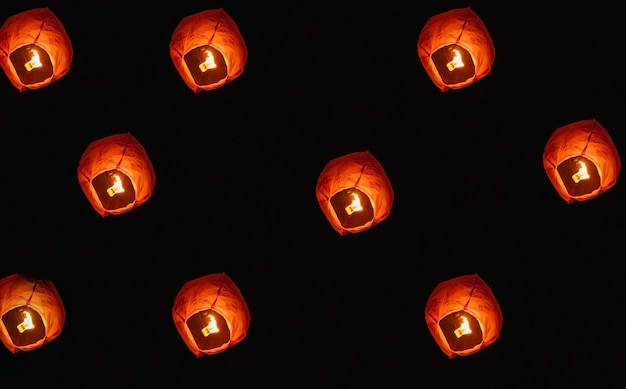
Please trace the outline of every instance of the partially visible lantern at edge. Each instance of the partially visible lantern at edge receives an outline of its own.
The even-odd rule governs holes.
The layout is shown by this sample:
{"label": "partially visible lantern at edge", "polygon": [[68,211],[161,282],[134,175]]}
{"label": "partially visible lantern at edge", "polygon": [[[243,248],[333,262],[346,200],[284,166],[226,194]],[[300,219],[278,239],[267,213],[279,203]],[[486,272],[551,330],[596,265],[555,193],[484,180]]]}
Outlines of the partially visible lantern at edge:
{"label": "partially visible lantern at edge", "polygon": [[241,342],[246,336],[250,322],[250,315],[247,304],[236,284],[224,273],[218,273],[204,276],[185,283],[176,297],[172,310],[173,320],[178,331],[189,350],[197,356],[217,354]]}
{"label": "partially visible lantern at edge", "polygon": [[327,163],[320,175],[317,182],[316,191],[317,199],[324,214],[334,229],[342,235],[349,233],[357,233],[368,229],[387,218],[392,207],[394,196],[391,184],[382,166],[368,150],[349,154],[332,160]]}
{"label": "partially visible lantern at edge", "polygon": [[47,280],[31,279],[19,274],[14,274],[0,279],[0,339],[11,352],[28,351],[38,348],[58,337],[62,330],[66,315],[65,309],[61,298],[52,282]]}
{"label": "partially visible lantern at edge", "polygon": [[13,85],[21,91],[28,89],[38,89],[46,86],[64,76],[69,70],[73,56],[73,47],[61,21],[47,8],[36,8],[9,17],[0,29],[0,64]]}
{"label": "partially visible lantern at edge", "polygon": [[419,58],[428,75],[437,87],[443,91],[450,89],[461,89],[485,77],[491,70],[495,57],[495,49],[492,39],[483,22],[474,11],[468,7],[451,10],[431,17],[424,26],[418,38],[417,49]]}
{"label": "partially visible lantern at edge", "polygon": [[174,31],[170,43],[170,54],[176,68],[186,84],[195,92],[203,90],[212,90],[218,88],[240,76],[243,72],[247,59],[248,52],[245,42],[235,22],[222,8],[200,12],[183,18]]}
{"label": "partially visible lantern at edge", "polygon": [[154,187],[156,178],[153,166],[145,150],[135,137],[128,133],[121,133],[100,139],[89,144],[81,157],[78,168],[78,178],[82,189],[94,209],[102,216],[122,214],[141,205],[151,197]]}
{"label": "partially visible lantern at edge", "polygon": [[590,200],[614,186],[619,175],[621,164],[618,152],[609,134],[599,122],[594,119],[577,121],[556,129],[547,142],[543,153],[543,164],[548,177],[560,196],[567,202]]}
{"label": "partially visible lantern at edge", "polygon": [[448,357],[465,356],[478,352],[496,341],[501,330],[503,318],[499,305],[492,291],[482,278],[475,274],[457,277],[441,283],[437,285],[431,294],[426,304],[425,317],[429,330],[440,348]]}

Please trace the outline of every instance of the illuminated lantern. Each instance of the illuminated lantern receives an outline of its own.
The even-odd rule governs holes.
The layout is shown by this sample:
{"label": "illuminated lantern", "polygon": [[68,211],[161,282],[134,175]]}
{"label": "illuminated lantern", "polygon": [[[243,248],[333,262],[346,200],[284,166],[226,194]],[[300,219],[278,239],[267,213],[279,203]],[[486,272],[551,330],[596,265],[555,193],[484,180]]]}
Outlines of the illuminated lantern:
{"label": "illuminated lantern", "polygon": [[38,348],[58,337],[62,330],[66,314],[62,300],[52,282],[45,280],[29,279],[19,274],[14,274],[0,279],[0,339],[11,352],[28,351]]}
{"label": "illuminated lantern", "polygon": [[236,284],[224,272],[201,277],[184,284],[175,299],[172,311],[173,319],[176,327],[183,340],[191,352],[198,356],[216,354],[236,345],[244,339],[248,331],[250,320],[250,314],[246,302]]}
{"label": "illuminated lantern", "polygon": [[237,26],[231,17],[222,9],[214,9],[197,13],[183,18],[176,28],[171,38],[170,45],[170,54],[176,68],[186,84],[195,92],[203,90],[212,90],[218,88],[240,76],[244,69],[247,58],[247,49],[243,38]]}
{"label": "illuminated lantern", "polygon": [[78,178],[82,189],[91,204],[98,213],[104,217],[110,214],[116,215],[124,213],[144,203],[151,197],[156,179],[152,164],[144,148],[129,132],[106,137],[89,144],[81,157],[78,168]]}
{"label": "illuminated lantern", "polygon": [[544,149],[543,162],[545,170],[552,184],[563,199],[568,202],[589,200],[611,188],[616,183],[620,170],[621,164],[618,152],[610,136],[600,123],[593,119],[571,123],[559,128],[551,135]]}
{"label": "illuminated lantern", "polygon": [[0,29],[0,64],[13,85],[21,91],[28,89],[36,89],[44,87],[64,76],[69,70],[73,55],[73,49],[69,37],[59,19],[47,8],[37,8],[9,17]]}
{"label": "illuminated lantern", "polygon": [[496,341],[501,330],[503,319],[499,305],[491,289],[478,274],[461,276],[441,283],[435,287],[426,304],[425,316],[428,327],[437,344],[448,357],[452,358],[458,355],[465,356],[475,353]]}
{"label": "illuminated lantern", "polygon": [[420,60],[428,75],[437,87],[443,91],[450,89],[460,89],[480,80],[490,72],[495,58],[495,47],[483,21],[468,7],[448,11],[430,18],[424,26],[418,38],[417,50]]}
{"label": "illuminated lantern", "polygon": [[324,214],[334,229],[342,235],[364,231],[381,222],[389,215],[393,202],[394,196],[391,184],[382,166],[368,151],[352,153],[332,160],[325,166],[318,179],[316,189],[318,202]]}

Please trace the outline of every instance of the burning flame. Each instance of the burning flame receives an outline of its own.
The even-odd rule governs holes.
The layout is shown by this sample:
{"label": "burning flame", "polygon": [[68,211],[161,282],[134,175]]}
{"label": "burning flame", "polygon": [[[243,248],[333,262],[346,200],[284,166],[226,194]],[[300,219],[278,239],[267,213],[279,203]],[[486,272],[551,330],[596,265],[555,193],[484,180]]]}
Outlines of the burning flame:
{"label": "burning flame", "polygon": [[121,178],[117,175],[112,175],[115,177],[115,181],[112,186],[107,189],[107,192],[111,198],[112,197],[118,193],[123,193],[125,190],[122,185]]}
{"label": "burning flame", "polygon": [[202,328],[202,334],[206,337],[211,334],[219,332],[219,328],[217,327],[217,323],[214,317],[214,316],[210,314],[206,316],[209,318],[209,322],[206,327]]}
{"label": "burning flame", "polygon": [[214,56],[212,52],[208,50],[205,50],[206,57],[204,61],[205,62],[200,63],[199,66],[200,70],[203,72],[207,71],[209,69],[215,69],[217,66],[215,62]]}
{"label": "burning flame", "polygon": [[39,68],[43,66],[40,60],[40,57],[38,52],[34,49],[30,49],[31,53],[31,59],[27,62],[24,65],[24,66],[28,72],[36,68]]}
{"label": "burning flame", "polygon": [[573,182],[578,183],[579,181],[589,179],[590,177],[587,170],[586,164],[582,161],[578,161],[579,166],[579,170],[573,175],[572,176]]}
{"label": "burning flame", "polygon": [[455,53],[455,55],[451,61],[447,63],[447,67],[449,71],[453,71],[454,69],[464,67],[464,64],[460,53],[458,50],[454,49],[455,50],[451,50]]}
{"label": "burning flame", "polygon": [[24,320],[17,326],[18,331],[21,333],[26,332],[24,331],[32,329],[35,327],[32,321],[32,318],[29,312],[23,312],[24,316]]}
{"label": "burning flame", "polygon": [[363,208],[361,205],[360,199],[358,195],[356,193],[352,193],[353,199],[351,204],[346,207],[345,208],[345,212],[346,211],[348,215],[350,215],[355,212],[363,210]]}
{"label": "burning flame", "polygon": [[471,328],[469,327],[469,323],[466,317],[464,316],[460,316],[462,320],[460,327],[454,330],[454,333],[457,338],[459,338],[467,334],[471,334],[472,332]]}

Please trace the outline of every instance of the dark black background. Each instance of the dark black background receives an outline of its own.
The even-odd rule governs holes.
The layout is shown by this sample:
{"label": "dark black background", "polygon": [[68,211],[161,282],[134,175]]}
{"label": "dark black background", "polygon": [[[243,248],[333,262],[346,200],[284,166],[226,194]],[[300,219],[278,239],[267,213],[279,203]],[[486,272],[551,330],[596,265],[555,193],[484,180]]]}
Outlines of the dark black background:
{"label": "dark black background", "polygon": [[[3,230],[0,246],[0,277],[18,272],[33,273],[54,281],[68,312],[62,335],[41,349],[14,354],[0,350],[0,387],[148,387],[473,387],[621,387],[624,377],[625,215],[623,182],[592,200],[567,204],[557,195],[542,167],[543,146],[554,129],[575,121],[596,118],[609,132],[619,151],[626,150],[624,107],[626,22],[623,1],[516,2],[402,1],[85,1],[81,2],[2,0],[0,19],[33,8],[48,6],[63,22],[75,50],[69,74],[45,88],[20,92],[4,77],[0,77],[0,200]],[[131,132],[146,148],[158,176],[152,199],[127,214],[100,218],[82,193],[76,174],[77,162],[89,142],[120,132]],[[170,310],[176,293],[187,280],[224,271],[239,285],[251,312],[250,332],[242,343],[220,354],[198,358],[188,351],[174,326]],[[390,217],[368,231],[339,237],[324,217],[314,196],[317,177],[330,158],[368,149],[386,169],[396,196]],[[236,21],[250,51],[244,74],[220,89],[194,94],[180,78],[169,55],[169,38],[183,16],[221,6]],[[505,321],[498,341],[474,355],[447,359],[427,330],[424,314],[425,301],[438,282],[476,272],[490,285],[502,308]],[[470,5],[486,24],[497,50],[491,74],[467,88],[441,93],[428,77],[417,56],[416,43],[421,27],[435,14]]]}

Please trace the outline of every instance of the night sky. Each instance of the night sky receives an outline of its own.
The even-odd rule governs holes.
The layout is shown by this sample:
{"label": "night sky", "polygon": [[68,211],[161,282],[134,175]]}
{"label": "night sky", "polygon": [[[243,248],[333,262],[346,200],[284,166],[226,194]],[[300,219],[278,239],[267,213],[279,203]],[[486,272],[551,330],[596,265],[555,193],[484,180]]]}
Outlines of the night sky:
{"label": "night sky", "polygon": [[[0,348],[0,387],[90,387],[99,382],[109,387],[227,387],[322,388],[326,387],[453,388],[621,387],[625,379],[626,267],[624,181],[591,200],[569,204],[559,197],[542,167],[544,143],[556,128],[593,117],[609,132],[618,150],[626,154],[625,83],[626,12],[623,1],[570,1],[565,8],[549,2],[369,1],[246,2],[240,1],[61,1],[1,0],[0,19],[47,5],[63,23],[75,52],[69,73],[45,88],[20,92],[0,73],[0,171],[3,236],[0,246],[0,278],[19,272],[51,280],[62,296],[67,315],[61,336],[37,350],[14,353]],[[187,348],[175,328],[171,312],[174,298],[185,282],[209,274],[226,272],[240,288],[251,313],[250,331],[241,343],[219,354],[197,358]],[[426,326],[423,308],[437,283],[476,272],[489,284],[499,303],[505,320],[498,341],[475,354],[451,359],[441,352]],[[486,24],[496,49],[494,67],[485,78],[463,89],[441,92],[428,77],[418,58],[416,46],[420,31],[430,16],[469,5]],[[152,198],[126,214],[101,217],[88,202],[77,180],[77,163],[88,144],[106,136],[130,131],[146,149],[157,176]],[[328,223],[316,200],[315,184],[328,160],[366,149],[382,164],[396,195],[389,218],[365,232],[340,236]],[[184,16],[221,7],[235,20],[246,42],[249,56],[242,76],[218,89],[193,93],[177,72],[168,51],[171,34]]]}

